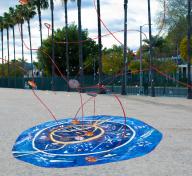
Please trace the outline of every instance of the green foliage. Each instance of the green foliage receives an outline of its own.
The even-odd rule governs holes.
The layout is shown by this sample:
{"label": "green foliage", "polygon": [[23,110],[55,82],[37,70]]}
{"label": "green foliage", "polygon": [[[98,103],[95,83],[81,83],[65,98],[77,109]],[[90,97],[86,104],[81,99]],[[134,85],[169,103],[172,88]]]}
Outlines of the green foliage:
{"label": "green foliage", "polygon": [[[138,74],[140,71],[140,60],[133,60],[130,62],[129,69],[131,70],[132,74]],[[142,70],[144,71],[149,69],[149,64],[144,58],[142,61]]]}
{"label": "green foliage", "polygon": [[165,38],[167,41],[169,45],[169,52],[168,56],[173,55],[178,55],[179,53],[179,45],[181,41],[185,36],[187,32],[187,0],[172,0],[166,1],[166,6],[164,10],[164,0],[159,0],[159,2],[161,6],[162,11],[160,11],[156,21],[157,25],[158,23],[159,29],[162,25],[162,21],[163,23],[163,28],[167,33],[166,37]]}
{"label": "green foliage", "polygon": [[[185,17],[187,14],[187,0],[170,0],[166,1],[166,6],[164,10],[164,0],[159,0],[160,5],[162,10],[160,11],[158,16],[157,17],[157,22],[162,21],[159,19],[164,19],[164,24],[168,30],[171,28],[175,27],[177,23],[181,20],[181,18]],[[161,25],[161,23],[158,24]]]}
{"label": "green foliage", "polygon": [[[182,58],[183,58],[186,62],[188,58],[188,54],[187,41],[187,37],[184,37],[180,44],[180,53]],[[190,43],[191,49],[192,47],[192,39],[191,37]],[[191,63],[192,61],[192,53],[191,55]]]}
{"label": "green foliage", "polygon": [[[164,38],[159,36],[152,36],[152,48],[153,56],[157,58],[166,57],[172,56],[173,55],[172,48],[171,44],[170,43],[167,39],[168,38]],[[148,57],[149,45],[149,41],[150,40],[146,39],[142,41],[146,42],[145,43],[142,48],[143,54],[145,57],[146,58]],[[139,55],[139,49],[137,52],[137,55]]]}
{"label": "green foliage", "polygon": [[166,74],[171,74],[176,73],[177,69],[177,66],[175,62],[174,63],[171,59],[167,59],[165,60],[155,60],[153,66],[154,64],[154,67],[158,69],[160,71]]}
{"label": "green foliage", "polygon": [[175,23],[175,25],[169,29],[167,37],[167,39],[173,47],[178,48],[179,45],[183,38],[186,36],[187,32],[187,21],[186,17],[181,17],[177,23]]}
{"label": "green foliage", "polygon": [[[16,75],[17,77],[22,76],[25,74],[26,74],[26,72],[23,68],[21,60],[16,60],[14,63],[13,59],[9,64],[10,69],[10,73],[9,75],[10,77],[14,77]],[[4,65],[0,64],[0,76],[2,76],[7,77],[8,75],[8,63],[6,63],[2,64]]]}
{"label": "green foliage", "polygon": [[[69,60],[70,70],[69,68],[70,75],[76,75],[79,71],[79,56],[78,37],[78,33],[77,26],[73,24],[68,27],[69,51]],[[55,44],[55,62],[61,71],[62,73],[66,75],[66,68],[65,43],[59,43],[57,42],[65,41],[66,28],[62,28],[64,29],[59,29],[55,32],[54,36]],[[48,37],[48,39],[44,40],[42,45],[43,46],[38,49],[37,56],[39,63],[44,66],[44,70],[46,75],[51,75],[51,69],[52,63],[50,58],[52,50],[51,49],[51,37]],[[86,42],[83,42],[83,57],[84,61],[88,58],[92,59],[91,55],[92,56],[94,56],[97,51],[98,47],[97,48],[96,42],[89,38],[88,39],[88,34],[87,30],[83,30],[82,33],[82,40],[86,40]],[[59,77],[60,75],[56,69],[56,73]],[[78,41],[74,43],[69,43],[73,41]],[[89,66],[88,64],[87,69]]]}
{"label": "green foliage", "polygon": [[[123,65],[123,51],[122,47],[114,45],[112,48],[108,49],[104,49],[103,54],[102,60],[103,68],[103,73],[109,75],[113,75],[117,74],[122,71]],[[130,50],[128,50],[127,59],[128,57],[128,65],[134,59],[133,52]]]}
{"label": "green foliage", "polygon": [[47,0],[29,0],[29,2],[33,5],[37,7],[38,10],[38,8],[41,9],[47,9],[49,6],[49,1]]}
{"label": "green foliage", "polygon": [[35,10],[36,10],[35,6],[34,6],[29,3],[30,4],[23,5],[22,8],[23,6],[23,11],[24,15],[23,16],[26,21],[28,21],[33,18],[36,14]]}

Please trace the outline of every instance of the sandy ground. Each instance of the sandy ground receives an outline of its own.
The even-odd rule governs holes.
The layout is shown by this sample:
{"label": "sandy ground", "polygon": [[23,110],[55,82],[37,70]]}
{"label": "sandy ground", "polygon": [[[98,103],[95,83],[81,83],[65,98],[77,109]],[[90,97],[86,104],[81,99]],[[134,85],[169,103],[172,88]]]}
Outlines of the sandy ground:
{"label": "sandy ground", "polygon": [[[21,132],[40,123],[51,120],[51,118],[47,111],[39,103],[30,90],[0,89],[0,172],[0,176],[142,176],[188,176],[192,175],[192,100],[188,100],[183,98],[168,98],[162,97],[155,98],[147,97],[131,96],[121,97],[122,102],[124,105],[126,110],[127,116],[139,119],[151,125],[161,131],[164,137],[160,144],[154,151],[147,155],[135,159],[102,165],[87,167],[82,167],[59,169],[50,169],[40,168],[20,161],[13,158],[11,151],[15,140]],[[41,97],[52,110],[58,118],[71,117],[76,113],[76,109],[78,109],[80,100],[77,93],[50,92],[46,91],[38,91],[37,94],[41,96]],[[112,96],[106,95],[100,95],[97,97],[96,110],[98,114],[115,115],[122,115],[121,109]],[[93,113],[93,101],[85,107],[86,115],[89,115]],[[83,95],[84,100],[88,98],[88,95]]]}

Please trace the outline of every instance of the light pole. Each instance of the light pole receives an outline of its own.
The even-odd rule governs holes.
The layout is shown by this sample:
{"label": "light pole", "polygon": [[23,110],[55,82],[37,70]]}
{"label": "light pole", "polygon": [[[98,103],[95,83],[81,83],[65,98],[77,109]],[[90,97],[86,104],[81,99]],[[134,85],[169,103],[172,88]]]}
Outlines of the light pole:
{"label": "light pole", "polygon": [[191,32],[192,28],[191,23],[191,0],[188,0],[188,30],[187,41],[188,57],[188,86],[189,84],[188,89],[188,94],[187,98],[190,99],[192,99],[192,95],[191,80],[191,47],[190,42],[191,44],[190,40],[191,42]]}
{"label": "light pole", "polygon": [[[145,36],[145,32],[144,34],[143,31],[142,30],[145,25],[149,25],[150,24],[145,24],[141,26],[140,27],[140,31],[139,29],[140,33],[140,87],[139,94],[141,95],[143,91],[142,89],[143,85],[143,73],[142,68],[143,70],[142,66],[143,68],[142,63],[142,56],[143,58],[142,53],[142,37],[143,33]],[[147,38],[146,35],[145,37]]]}
{"label": "light pole", "polygon": [[124,72],[122,76],[122,88],[121,93],[122,95],[126,95],[127,93],[126,86],[127,88],[127,8],[128,0],[124,0]]}
{"label": "light pole", "polygon": [[152,66],[153,62],[152,61],[152,36],[151,32],[152,34],[151,29],[151,13],[150,0],[148,0],[148,14],[149,30],[149,51],[150,67],[150,76],[151,92],[151,96],[154,97],[155,97],[154,81],[154,74]]}

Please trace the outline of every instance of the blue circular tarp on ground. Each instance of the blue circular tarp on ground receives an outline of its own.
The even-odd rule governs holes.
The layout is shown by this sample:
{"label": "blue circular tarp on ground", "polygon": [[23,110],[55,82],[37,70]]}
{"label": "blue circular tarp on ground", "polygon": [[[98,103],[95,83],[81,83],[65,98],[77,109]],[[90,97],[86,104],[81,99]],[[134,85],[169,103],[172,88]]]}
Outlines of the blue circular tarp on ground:
{"label": "blue circular tarp on ground", "polygon": [[89,116],[83,118],[83,124],[80,118],[78,123],[74,124],[71,118],[67,118],[62,120],[47,122],[31,128],[25,131],[18,137],[12,150],[13,156],[18,159],[40,167],[57,168],[84,166],[120,161],[142,156],[150,152],[158,145],[162,138],[162,134],[157,130],[143,122],[132,118],[126,118],[126,126],[124,117],[114,116],[105,116],[102,115],[98,116]]}

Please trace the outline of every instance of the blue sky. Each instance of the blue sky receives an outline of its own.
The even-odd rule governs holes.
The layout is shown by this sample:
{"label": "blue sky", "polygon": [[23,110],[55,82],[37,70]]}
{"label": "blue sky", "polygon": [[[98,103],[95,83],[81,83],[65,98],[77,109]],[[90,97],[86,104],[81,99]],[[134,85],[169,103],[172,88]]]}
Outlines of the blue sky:
{"label": "blue sky", "polygon": [[[123,19],[124,15],[123,10],[123,0],[100,0],[101,4],[101,17],[109,29],[113,32],[118,31],[123,29]],[[139,26],[148,23],[147,10],[147,0],[129,0],[128,9],[128,29],[135,30],[139,30]],[[97,37],[97,16],[96,11],[93,4],[94,0],[82,0],[82,28],[88,29],[89,33],[89,37]],[[54,14],[55,24],[55,28],[64,27],[64,9],[60,0],[55,0],[55,10]],[[39,29],[38,18],[37,16],[31,21],[32,31],[32,42],[33,48],[38,48],[40,44],[39,33]],[[139,32],[128,32],[128,46],[135,51],[139,46]],[[70,24],[75,22],[77,25],[77,7],[75,2],[69,2],[69,10],[68,15]],[[1,15],[8,10],[10,6],[14,6],[20,3],[16,0],[8,0],[4,1],[0,0],[0,15]],[[110,47],[114,44],[120,44],[111,36],[109,36],[101,39],[104,47]],[[151,0],[152,20],[154,24],[155,16],[158,12],[159,8],[158,0]],[[16,27],[16,43],[17,47],[16,50],[17,58],[21,57],[21,40],[20,40],[18,27]],[[42,11],[42,23],[51,23],[50,9]],[[29,42],[27,29],[27,25],[25,23],[24,27],[25,35],[24,35],[27,45]],[[46,39],[47,35],[47,29],[43,24],[43,39]],[[123,33],[114,34],[119,40],[123,42]],[[29,60],[29,51],[25,48],[25,59]],[[5,39],[4,46],[4,55],[7,56],[6,41]],[[10,45],[10,58],[14,57],[13,56],[13,52],[12,45]],[[108,33],[102,25],[102,34]],[[143,30],[143,31],[147,33],[149,28],[146,25]],[[155,25],[154,25],[153,34],[156,34]],[[10,31],[10,39],[12,36],[12,31]],[[34,53],[34,59],[36,56],[35,51]],[[13,42],[10,40],[10,44]],[[4,34],[5,38],[7,36]]]}

